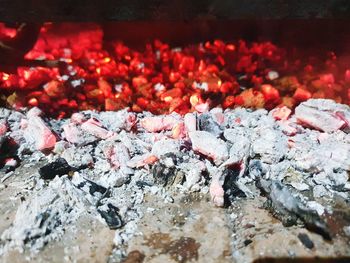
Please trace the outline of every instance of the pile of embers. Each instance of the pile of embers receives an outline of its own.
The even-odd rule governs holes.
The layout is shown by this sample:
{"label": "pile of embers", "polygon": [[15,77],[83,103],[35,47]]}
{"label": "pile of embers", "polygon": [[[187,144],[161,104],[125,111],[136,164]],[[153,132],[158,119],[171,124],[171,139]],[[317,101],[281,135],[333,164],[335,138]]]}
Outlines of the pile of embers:
{"label": "pile of embers", "polygon": [[[68,117],[70,113],[85,110],[119,110],[129,106],[135,112],[148,111],[158,115],[175,111],[182,114],[195,110],[203,104],[213,107],[220,106],[224,108],[244,107],[272,109],[280,104],[293,108],[301,102],[311,98],[328,98],[344,104],[349,104],[350,71],[344,61],[333,53],[320,52],[317,58],[305,55],[301,49],[294,53],[269,42],[250,43],[245,41],[226,42],[218,40],[177,48],[160,41],[145,45],[143,50],[134,49],[118,41],[103,42],[103,30],[97,25],[80,26],[68,25],[45,25],[34,48],[26,55],[26,59],[58,60],[67,65],[60,68],[26,67],[16,67],[9,73],[8,69],[0,69],[0,88],[4,96],[0,96],[0,103],[17,109],[24,106],[38,106],[49,115],[62,118]],[[14,37],[14,32],[9,31],[7,36]],[[0,28],[0,34],[7,32]]]}
{"label": "pile of embers", "polygon": [[[294,115],[288,107],[276,108],[270,111],[240,108],[223,110],[217,107],[209,111],[188,113],[183,116],[176,113],[155,116],[148,112],[135,113],[124,110],[113,112],[86,111],[73,114],[70,119],[46,119],[38,108],[33,108],[25,113],[0,108],[0,163],[7,172],[6,177],[10,176],[21,161],[30,167],[44,162],[31,177],[36,182],[31,198],[20,205],[12,227],[2,234],[2,249],[14,246],[39,248],[63,232],[64,227],[88,210],[113,230],[129,223],[131,206],[141,202],[145,192],[158,192],[169,198],[164,189],[186,192],[198,191],[210,194],[212,202],[218,206],[227,206],[238,197],[250,198],[262,193],[268,197],[269,205],[277,216],[282,215],[288,225],[301,222],[327,239],[332,238],[333,232],[328,228],[327,215],[332,214],[332,206],[328,201],[334,196],[349,201],[350,141],[350,107],[329,100],[311,99],[296,107]],[[349,233],[349,221],[342,231]]]}

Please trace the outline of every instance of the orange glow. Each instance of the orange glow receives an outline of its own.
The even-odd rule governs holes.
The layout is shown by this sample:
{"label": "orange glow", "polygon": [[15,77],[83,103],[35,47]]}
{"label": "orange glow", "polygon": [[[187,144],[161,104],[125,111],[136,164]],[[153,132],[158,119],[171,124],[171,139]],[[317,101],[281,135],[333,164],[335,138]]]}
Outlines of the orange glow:
{"label": "orange glow", "polygon": [[28,104],[32,106],[38,106],[38,104],[39,104],[37,99],[36,98],[32,98],[28,100]]}
{"label": "orange glow", "polygon": [[24,79],[27,80],[30,78],[30,74],[29,70],[24,70]]}
{"label": "orange glow", "polygon": [[106,57],[105,59],[104,57],[104,61],[105,63],[109,63],[111,60],[111,58],[110,57]]}
{"label": "orange glow", "polygon": [[166,98],[165,96],[163,100],[166,102],[170,102],[173,98],[170,96],[166,96]]}
{"label": "orange glow", "polygon": [[3,73],[2,79],[5,81],[9,79],[10,75],[9,77],[9,74]]}
{"label": "orange glow", "polygon": [[197,94],[195,94],[190,97],[190,102],[192,106],[196,106],[200,101],[200,100]]}
{"label": "orange glow", "polygon": [[227,44],[226,47],[226,49],[230,51],[234,51],[235,50],[235,46],[232,44]]}
{"label": "orange glow", "polygon": [[[38,40],[33,49],[28,52],[24,59],[56,60],[63,62],[61,67],[41,67],[37,66],[17,67],[17,72],[9,74],[0,70],[0,94],[6,94],[0,98],[0,102],[12,99],[18,105],[30,107],[39,105],[45,113],[56,117],[63,112],[69,114],[76,111],[89,109],[102,110],[119,110],[128,107],[136,112],[149,111],[155,114],[165,114],[173,111],[182,114],[195,110],[205,112],[211,105],[226,108],[239,106],[270,109],[282,104],[293,108],[308,98],[330,98],[346,104],[350,104],[350,69],[338,62],[334,53],[325,58],[320,56],[316,61],[301,57],[291,60],[286,55],[286,50],[268,42],[259,42],[253,43],[242,40],[228,43],[221,40],[209,41],[199,44],[193,44],[176,48],[159,41],[147,44],[144,49],[134,49],[114,40],[104,43],[102,27],[94,25],[77,28],[78,34],[66,34],[69,30],[63,30],[55,36],[52,25],[44,24]],[[8,29],[0,23],[0,36],[15,36],[15,30]],[[278,77],[270,78],[268,73],[274,71]]]}

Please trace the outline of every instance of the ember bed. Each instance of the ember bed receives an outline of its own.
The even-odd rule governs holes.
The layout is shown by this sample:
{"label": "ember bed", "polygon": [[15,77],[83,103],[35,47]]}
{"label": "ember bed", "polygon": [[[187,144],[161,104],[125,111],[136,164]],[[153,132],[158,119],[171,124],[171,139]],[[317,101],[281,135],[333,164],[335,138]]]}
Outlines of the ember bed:
{"label": "ember bed", "polygon": [[[183,5],[184,15],[193,16],[191,22],[181,20],[169,21],[152,17],[156,12],[146,8],[143,13],[149,21],[85,23],[81,20],[98,20],[102,17],[91,17],[89,5],[83,8],[87,13],[87,19],[77,10],[75,23],[58,23],[60,15],[48,12],[35,19],[30,11],[23,13],[26,23],[0,23],[0,201],[0,261],[5,262],[91,262],[305,262],[350,262],[350,256],[350,171],[350,66],[347,47],[334,39],[333,27],[342,28],[341,43],[347,43],[349,22],[345,20],[276,20],[268,21],[234,20],[233,14],[223,21],[205,17]],[[294,38],[303,34],[300,24],[313,31],[303,39]],[[227,14],[214,3],[214,14]],[[281,18],[282,13],[269,13],[268,18]],[[331,9],[340,17],[344,9]],[[108,18],[116,10],[103,14],[108,8],[100,12]],[[296,17],[301,10],[294,9],[290,14]],[[6,3],[17,20],[15,9]],[[132,7],[125,4],[131,10],[139,10],[137,4]],[[166,6],[162,12],[174,15]],[[331,18],[320,9],[318,15]],[[56,22],[46,23],[48,15]],[[275,33],[276,28],[288,33]],[[108,7],[108,0],[100,6]],[[67,13],[63,20],[71,20]]]}

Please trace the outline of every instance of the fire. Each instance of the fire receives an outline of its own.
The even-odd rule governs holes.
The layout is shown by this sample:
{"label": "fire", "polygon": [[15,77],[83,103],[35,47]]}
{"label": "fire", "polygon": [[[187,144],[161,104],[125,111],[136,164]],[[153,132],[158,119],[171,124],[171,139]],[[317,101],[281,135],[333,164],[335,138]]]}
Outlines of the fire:
{"label": "fire", "polygon": [[104,62],[107,63],[111,62],[111,58],[110,57],[106,57],[105,59],[104,57]]}
{"label": "fire", "polygon": [[[195,109],[205,111],[211,107],[218,106],[229,108],[240,106],[257,108],[262,107],[271,108],[284,105],[294,107],[309,98],[331,98],[343,103],[349,103],[350,70],[337,65],[337,57],[334,53],[313,63],[301,57],[294,61],[288,59],[285,50],[269,42],[249,43],[245,41],[225,42],[219,39],[201,44],[172,49],[169,45],[158,40],[151,44],[147,44],[143,51],[134,50],[120,42],[111,41],[104,45],[102,29],[97,26],[89,28],[81,28],[79,34],[72,35],[69,31],[55,35],[50,31],[52,27],[45,25],[37,43],[31,51],[26,55],[26,59],[47,59],[65,62],[67,66],[50,68],[36,67],[17,67],[17,73],[0,72],[0,89],[6,89],[8,98],[4,98],[6,104],[28,106],[40,105],[43,110],[57,116],[62,111],[68,114],[75,111],[88,109],[105,110],[116,110],[128,107],[136,111],[149,111],[160,114],[174,111],[184,114]],[[1,35],[9,33],[0,26]],[[109,51],[102,49],[105,45],[112,47]],[[292,76],[290,72],[301,72]],[[343,73],[335,75],[335,71]],[[35,91],[35,97],[30,96]]]}
{"label": "fire", "polygon": [[166,102],[168,102],[172,101],[173,98],[170,96],[166,96],[163,100]]}
{"label": "fire", "polygon": [[2,73],[2,80],[5,81],[9,79],[10,75],[5,73]]}
{"label": "fire", "polygon": [[200,100],[199,96],[196,94],[192,95],[190,98],[190,102],[192,106],[197,106],[195,105],[199,104]]}
{"label": "fire", "polygon": [[28,100],[28,103],[29,105],[35,107],[33,106],[38,106],[39,102],[38,101],[36,98],[32,98]]}

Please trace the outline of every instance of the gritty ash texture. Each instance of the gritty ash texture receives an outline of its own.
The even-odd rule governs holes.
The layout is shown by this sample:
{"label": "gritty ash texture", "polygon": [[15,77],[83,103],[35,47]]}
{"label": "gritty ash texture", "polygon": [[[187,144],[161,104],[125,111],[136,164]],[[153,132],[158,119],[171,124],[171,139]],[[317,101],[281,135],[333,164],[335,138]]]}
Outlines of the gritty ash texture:
{"label": "gritty ash texture", "polygon": [[[326,238],[333,238],[324,217],[325,213],[332,214],[333,209],[330,200],[335,196],[344,200],[349,200],[350,142],[349,126],[350,120],[350,108],[330,100],[313,99],[300,104],[293,115],[283,113],[288,112],[279,108],[270,111],[239,108],[224,110],[216,108],[204,113],[194,112],[181,116],[177,114],[154,116],[149,113],[134,114],[126,110],[115,112],[101,112],[87,111],[74,114],[70,119],[56,120],[45,118],[39,109],[22,112],[0,109],[0,123],[7,126],[6,132],[0,135],[0,165],[5,167],[8,158],[16,158],[30,166],[39,162],[52,163],[63,158],[71,168],[63,175],[52,169],[52,179],[44,179],[38,170],[27,181],[31,185],[29,198],[20,205],[12,225],[1,234],[0,253],[13,249],[37,251],[50,241],[60,238],[67,227],[73,227],[80,216],[87,215],[116,230],[115,240],[116,248],[125,245],[137,229],[137,222],[142,216],[141,209],[145,193],[159,196],[166,202],[173,202],[171,195],[177,192],[187,193],[196,192],[209,193],[214,206],[226,206],[239,197],[253,198],[263,193],[269,202],[266,206],[291,224],[301,222],[317,231]],[[10,152],[8,142],[15,141]],[[348,226],[343,227],[348,232]]]}

